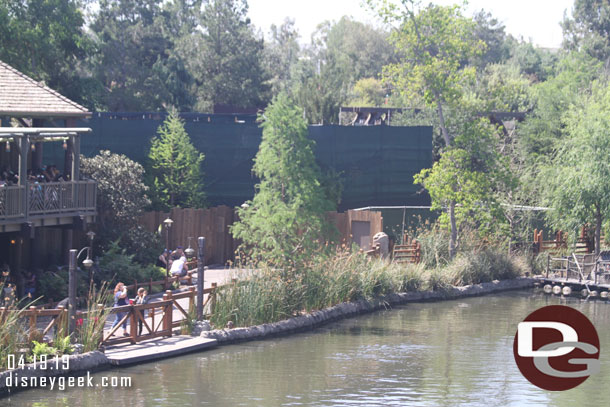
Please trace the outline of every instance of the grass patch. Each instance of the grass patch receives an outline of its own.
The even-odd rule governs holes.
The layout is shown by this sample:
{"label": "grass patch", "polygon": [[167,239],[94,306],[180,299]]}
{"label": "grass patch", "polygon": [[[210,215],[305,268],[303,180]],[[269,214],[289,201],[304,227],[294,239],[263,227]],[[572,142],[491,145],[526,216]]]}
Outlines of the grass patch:
{"label": "grass patch", "polygon": [[425,264],[395,264],[384,260],[368,258],[358,252],[340,251],[331,256],[322,254],[315,256],[301,270],[285,271],[263,266],[239,276],[240,283],[224,287],[218,291],[215,309],[210,321],[217,327],[224,327],[229,320],[237,326],[248,326],[278,321],[303,313],[325,308],[342,302],[373,298],[393,293],[426,290],[445,290],[453,286],[472,284],[496,280],[516,278],[527,270],[526,262],[509,256],[499,249],[477,249],[468,254],[462,254],[446,265],[427,269]]}

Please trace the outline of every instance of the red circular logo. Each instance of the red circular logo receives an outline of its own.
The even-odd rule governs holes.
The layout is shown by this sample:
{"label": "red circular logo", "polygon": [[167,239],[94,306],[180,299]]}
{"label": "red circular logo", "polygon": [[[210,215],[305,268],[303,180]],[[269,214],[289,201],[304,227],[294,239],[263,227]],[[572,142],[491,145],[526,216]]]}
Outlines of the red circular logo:
{"label": "red circular logo", "polygon": [[582,383],[592,374],[599,372],[599,366],[600,343],[595,327],[585,315],[573,308],[560,305],[554,305],[541,308],[528,315],[523,322],[519,323],[517,332],[514,339],[513,348],[516,364],[525,378],[535,385],[545,390],[558,391],[571,389]]}

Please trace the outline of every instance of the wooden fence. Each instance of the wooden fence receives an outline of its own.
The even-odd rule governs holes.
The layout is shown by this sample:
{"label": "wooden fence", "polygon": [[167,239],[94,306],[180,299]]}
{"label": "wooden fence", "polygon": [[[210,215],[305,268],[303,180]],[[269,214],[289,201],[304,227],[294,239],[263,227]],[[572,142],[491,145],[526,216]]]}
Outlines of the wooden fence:
{"label": "wooden fence", "polygon": [[147,230],[151,232],[161,231],[163,242],[166,238],[166,232],[162,225],[164,220],[169,217],[173,222],[169,232],[169,248],[173,249],[179,246],[188,247],[188,237],[192,238],[191,245],[196,250],[198,236],[206,236],[205,253],[205,264],[225,264],[228,260],[232,260],[236,248],[234,240],[229,232],[229,227],[234,221],[236,217],[233,209],[225,205],[206,209],[174,208],[169,213],[163,212],[147,212],[140,219],[140,224]]}
{"label": "wooden fence", "polygon": [[[188,237],[193,237],[191,244],[196,250],[196,237],[201,236],[206,236],[205,255],[206,265],[213,264],[224,264],[229,260],[233,260],[239,241],[233,238],[229,231],[229,227],[238,217],[232,208],[224,206],[205,209],[173,208],[169,213],[163,212],[147,212],[140,219],[140,224],[147,230],[151,232],[161,231],[163,242],[166,238],[166,232],[162,225],[164,220],[169,217],[173,222],[172,226],[169,231],[169,247],[173,249],[179,246],[188,247]],[[369,249],[375,234],[383,231],[383,219],[380,212],[349,210],[343,213],[329,212],[328,219],[336,224],[340,237],[340,242],[348,246],[355,242],[365,250]]]}
{"label": "wooden fence", "polygon": [[[543,230],[534,229],[533,247],[535,252],[540,253],[547,251],[552,252],[557,252],[563,249],[568,249],[568,242],[567,233],[560,230],[556,232],[553,240],[544,240],[543,235]],[[594,250],[592,243],[588,237],[587,229],[583,225],[579,238],[576,240],[575,245],[572,249],[574,253],[590,253]]]}
{"label": "wooden fence", "polygon": [[338,230],[340,237],[340,243],[350,247],[353,242],[357,244],[364,250],[370,249],[375,234],[383,231],[383,220],[381,212],[370,211],[366,210],[361,211],[351,210],[342,213],[334,212],[329,212],[327,215],[330,221],[334,222]]}
{"label": "wooden fence", "polygon": [[[166,291],[161,301],[138,305],[130,305],[108,308],[108,313],[105,321],[113,321],[113,315],[122,314],[121,318],[117,324],[109,330],[104,330],[101,341],[102,345],[114,345],[124,343],[136,343],[141,341],[158,337],[172,337],[174,328],[180,327],[185,320],[194,317],[196,294],[196,287],[190,287],[188,291],[177,293]],[[52,327],[57,333],[68,334],[68,310],[62,307],[55,309],[41,309],[33,306],[26,309],[19,309],[0,307],[0,323],[2,323],[9,317],[10,313],[17,313],[19,320],[24,321],[28,340],[40,340],[48,335],[53,336]],[[219,287],[213,282],[211,288],[204,289],[204,295],[209,294],[203,305],[209,310],[208,316],[213,313],[216,301],[217,291],[226,286]],[[115,336],[116,331],[121,327],[124,322],[129,324],[129,331],[128,336]],[[82,325],[88,317],[87,311],[77,311],[75,318]],[[188,299],[188,306],[184,307],[177,300]],[[39,328],[40,318],[44,318],[43,322],[44,328]],[[178,318],[173,317],[174,311],[177,311]],[[140,322],[142,326],[142,332],[139,331]],[[78,322],[75,329],[79,329]],[[231,284],[236,284],[235,279]]]}

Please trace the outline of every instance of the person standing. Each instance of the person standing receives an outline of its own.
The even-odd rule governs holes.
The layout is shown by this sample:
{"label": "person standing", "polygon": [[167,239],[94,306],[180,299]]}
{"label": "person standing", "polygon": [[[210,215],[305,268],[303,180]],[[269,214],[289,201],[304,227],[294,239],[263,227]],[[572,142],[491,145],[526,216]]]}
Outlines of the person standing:
{"label": "person standing", "polygon": [[[115,287],[114,292],[114,307],[118,307],[128,305],[127,300],[127,289],[125,285],[120,281]],[[122,320],[126,313],[124,312],[117,312],[116,315],[115,320],[112,325],[113,329]],[[123,336],[130,336],[127,332],[127,321],[125,320],[122,325],[124,331]]]}
{"label": "person standing", "polygon": [[[148,303],[149,299],[147,291],[142,287],[139,287],[135,303],[137,305],[143,305]],[[146,315],[145,311],[141,310],[138,312],[140,313],[138,321],[138,335],[142,335],[143,326],[143,322],[142,321],[146,316]]]}

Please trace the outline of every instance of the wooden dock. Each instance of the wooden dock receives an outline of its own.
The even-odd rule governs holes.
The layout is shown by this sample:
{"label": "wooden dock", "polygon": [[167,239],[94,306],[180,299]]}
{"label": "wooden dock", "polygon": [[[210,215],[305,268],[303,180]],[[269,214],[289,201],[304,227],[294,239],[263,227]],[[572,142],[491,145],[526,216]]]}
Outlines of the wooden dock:
{"label": "wooden dock", "polygon": [[136,344],[128,345],[119,345],[106,348],[105,353],[111,364],[117,366],[122,366],[165,358],[172,357],[217,346],[217,341],[213,339],[183,335],[178,335],[167,338],[163,338],[140,342]]}
{"label": "wooden dock", "polygon": [[582,280],[571,278],[566,279],[565,277],[542,277],[538,276],[537,279],[542,285],[547,284],[563,286],[578,287],[579,290],[585,288],[586,284],[591,290],[602,291],[610,291],[610,284],[603,284],[599,282],[596,283],[594,280]]}

